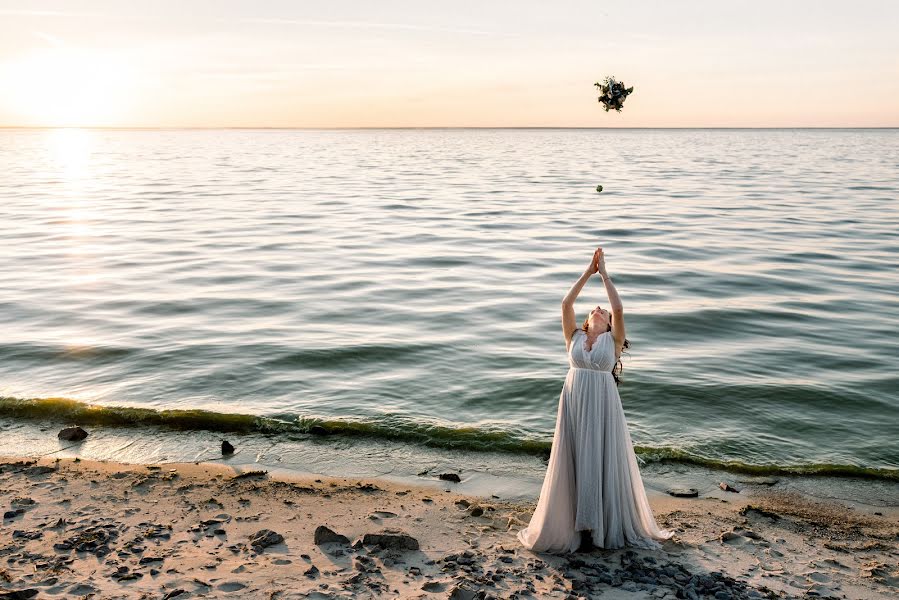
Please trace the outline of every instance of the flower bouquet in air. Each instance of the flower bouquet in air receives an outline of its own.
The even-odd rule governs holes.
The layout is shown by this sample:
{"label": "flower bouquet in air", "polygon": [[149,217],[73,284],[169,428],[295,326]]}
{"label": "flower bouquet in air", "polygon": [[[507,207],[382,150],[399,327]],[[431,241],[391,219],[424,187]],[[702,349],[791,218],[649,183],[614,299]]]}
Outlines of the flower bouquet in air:
{"label": "flower bouquet in air", "polygon": [[600,89],[601,94],[597,100],[603,104],[604,109],[607,113],[611,109],[620,112],[626,97],[633,92],[634,87],[626,88],[623,82],[616,81],[613,76],[608,76],[600,83],[593,84]]}

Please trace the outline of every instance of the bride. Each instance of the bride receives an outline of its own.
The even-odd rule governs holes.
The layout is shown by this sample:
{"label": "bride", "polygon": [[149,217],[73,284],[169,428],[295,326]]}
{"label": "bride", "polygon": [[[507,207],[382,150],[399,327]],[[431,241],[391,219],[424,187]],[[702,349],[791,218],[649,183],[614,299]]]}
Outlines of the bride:
{"label": "bride", "polygon": [[[563,553],[592,547],[619,548],[627,545],[653,549],[661,548],[658,540],[669,539],[674,533],[657,526],[647,499],[617,388],[621,352],[627,345],[622,304],[613,283],[606,270],[602,248],[597,248],[588,267],[562,301],[562,323],[570,365],[560,397],[550,457],[537,505],[528,526],[517,533],[518,540],[528,549],[537,552]],[[589,314],[580,329],[576,327],[574,302],[587,280],[597,272],[602,278],[610,302],[607,310],[598,305]]]}

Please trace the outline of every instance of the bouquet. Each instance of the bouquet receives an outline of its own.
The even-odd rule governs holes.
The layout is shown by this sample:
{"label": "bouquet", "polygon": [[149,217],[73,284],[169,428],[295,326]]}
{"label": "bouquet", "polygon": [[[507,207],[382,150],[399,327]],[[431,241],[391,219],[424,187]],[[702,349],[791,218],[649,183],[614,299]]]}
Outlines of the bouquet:
{"label": "bouquet", "polygon": [[608,112],[610,108],[620,112],[624,101],[629,94],[633,92],[634,87],[626,88],[623,82],[617,82],[613,76],[609,76],[604,79],[602,83],[593,84],[598,87],[602,93],[597,100],[604,105],[604,111]]}

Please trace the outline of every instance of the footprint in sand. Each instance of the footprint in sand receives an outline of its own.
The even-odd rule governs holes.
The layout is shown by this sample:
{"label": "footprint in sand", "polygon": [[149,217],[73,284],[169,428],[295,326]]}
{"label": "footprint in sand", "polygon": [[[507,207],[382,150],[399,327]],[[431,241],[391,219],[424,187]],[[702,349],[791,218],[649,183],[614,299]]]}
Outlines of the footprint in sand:
{"label": "footprint in sand", "polygon": [[828,583],[832,580],[831,576],[825,573],[816,571],[811,571],[803,574],[805,575],[809,582],[820,583]]}
{"label": "footprint in sand", "polygon": [[215,586],[219,591],[226,592],[232,592],[241,590],[247,587],[245,584],[238,582],[225,582]]}
{"label": "footprint in sand", "polygon": [[377,510],[379,511],[375,511],[369,515],[369,519],[376,520],[374,519],[394,518],[398,516],[397,514],[389,511]]}

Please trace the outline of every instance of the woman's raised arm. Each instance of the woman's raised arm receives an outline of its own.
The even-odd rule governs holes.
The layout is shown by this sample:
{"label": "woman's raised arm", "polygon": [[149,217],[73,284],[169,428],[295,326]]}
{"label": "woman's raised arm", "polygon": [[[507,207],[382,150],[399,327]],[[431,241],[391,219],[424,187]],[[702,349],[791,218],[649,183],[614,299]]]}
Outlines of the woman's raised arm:
{"label": "woman's raised arm", "polygon": [[581,276],[572,286],[562,301],[562,323],[563,333],[566,343],[566,349],[569,346],[572,334],[577,327],[574,309],[574,303],[580,292],[588,280],[594,273],[598,272],[599,267],[597,257],[599,250],[596,250],[590,264]]}
{"label": "woman's raised arm", "polygon": [[612,317],[612,332],[616,345],[616,356],[620,355],[625,339],[625,329],[623,305],[616,289],[610,277],[607,273],[604,260],[604,255],[601,248],[598,251],[598,271],[602,277],[609,301],[609,306]]}

